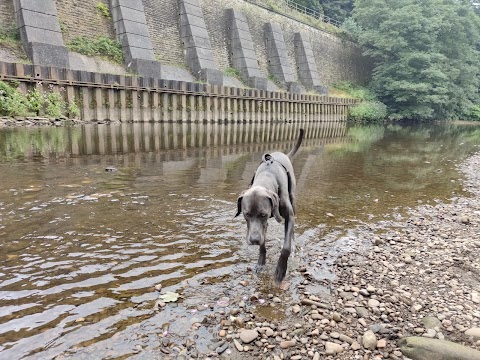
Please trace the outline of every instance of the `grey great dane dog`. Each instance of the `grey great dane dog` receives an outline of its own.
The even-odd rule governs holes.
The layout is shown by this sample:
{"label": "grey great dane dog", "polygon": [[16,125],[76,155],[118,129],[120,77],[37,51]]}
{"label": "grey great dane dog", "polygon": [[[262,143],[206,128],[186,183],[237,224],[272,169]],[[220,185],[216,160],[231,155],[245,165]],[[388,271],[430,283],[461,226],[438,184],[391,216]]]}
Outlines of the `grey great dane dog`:
{"label": "grey great dane dog", "polygon": [[295,192],[296,188],[296,181],[291,161],[303,141],[304,130],[300,128],[298,140],[288,154],[277,152],[263,155],[262,160],[256,171],[249,188],[241,193],[237,201],[237,212],[235,218],[242,212],[247,223],[247,231],[246,240],[248,245],[259,245],[259,258],[255,269],[257,273],[264,268],[266,257],[266,248],[265,244],[268,219],[274,217],[280,224],[285,218],[285,237],[283,247],[277,265],[274,278],[277,284],[281,283],[285,276],[287,268],[287,264],[294,238],[294,227],[296,208]]}

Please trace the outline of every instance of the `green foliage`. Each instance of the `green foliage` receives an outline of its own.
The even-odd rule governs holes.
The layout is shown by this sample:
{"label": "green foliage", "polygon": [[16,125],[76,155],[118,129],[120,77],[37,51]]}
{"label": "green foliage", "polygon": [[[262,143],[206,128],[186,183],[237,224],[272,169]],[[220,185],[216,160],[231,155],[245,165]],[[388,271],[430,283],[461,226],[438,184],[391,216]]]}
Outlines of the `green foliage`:
{"label": "green foliage", "polygon": [[0,115],[7,116],[16,116],[25,114],[28,110],[27,106],[27,102],[25,96],[15,88],[3,81],[0,81]]}
{"label": "green foliage", "polygon": [[7,28],[0,28],[0,46],[7,48],[20,58],[23,63],[29,61],[23,49],[20,39],[20,35],[19,31],[15,27]]}
{"label": "green foliage", "polygon": [[333,85],[334,88],[342,91],[345,92],[351,96],[351,97],[366,101],[373,101],[378,100],[376,96],[373,92],[368,89],[364,87],[347,82],[341,82]]}
{"label": "green foliage", "polygon": [[75,118],[75,119],[80,117],[80,110],[76,102],[71,100],[68,104],[67,109],[68,116],[71,118]]}
{"label": "green foliage", "polygon": [[480,41],[480,21],[468,2],[453,0],[399,0],[395,1],[379,0],[357,0],[353,15],[355,20],[362,30],[359,34],[359,41],[363,47],[364,55],[371,57],[375,64],[371,86],[380,100],[388,106],[391,119],[451,119],[464,113],[463,109],[470,108],[480,100],[478,93],[480,60],[477,45]]}
{"label": "green foliage", "polygon": [[339,90],[347,94],[351,97],[361,100],[361,102],[349,108],[348,119],[351,121],[364,123],[371,122],[377,122],[385,120],[387,117],[387,106],[378,100],[374,93],[368,89],[364,87],[347,82],[342,82],[334,85],[334,89]]}
{"label": "green foliage", "polygon": [[96,38],[92,38],[81,36],[74,39],[67,45],[70,50],[89,56],[102,56],[122,65],[123,63],[123,57],[122,46],[115,40],[102,36]]}
{"label": "green foliage", "polygon": [[44,105],[47,116],[54,118],[60,118],[64,112],[66,107],[65,101],[64,101],[62,96],[58,93],[54,91],[44,94],[44,101],[45,99]]}
{"label": "green foliage", "polygon": [[234,77],[240,79],[241,79],[241,75],[239,71],[240,70],[238,70],[234,68],[227,68],[224,70],[224,74],[225,76]]}
{"label": "green foliage", "polygon": [[294,0],[294,2],[321,13],[328,17],[341,22],[345,21],[351,14],[354,4],[354,0]]}
{"label": "green foliage", "polygon": [[16,89],[16,84],[10,84],[0,80],[0,116],[15,116],[44,115],[54,118],[61,118],[67,111],[69,115],[78,117],[80,113],[78,107],[74,101],[69,103],[68,107],[60,93],[53,91],[53,86],[49,86],[49,91],[41,91],[40,85],[33,89],[28,91],[25,95]]}
{"label": "green foliage", "polygon": [[18,30],[14,27],[9,27],[11,28],[0,28],[0,44],[15,43],[16,43],[20,41],[20,34]]}
{"label": "green foliage", "polygon": [[386,105],[378,101],[364,101],[349,108],[348,117],[350,121],[365,123],[379,122],[384,121],[387,117],[387,109]]}
{"label": "green foliage", "polygon": [[474,105],[472,106],[466,110],[464,116],[461,118],[467,120],[480,121],[480,105]]}
{"label": "green foliage", "polygon": [[349,17],[350,17],[354,6],[354,0],[320,0],[321,5],[323,9],[324,14],[329,17],[334,19],[342,23]]}
{"label": "green foliage", "polygon": [[36,88],[32,89],[34,90],[29,90],[27,93],[27,98],[28,108],[36,114],[40,114],[43,109],[44,99],[44,97],[42,93]]}
{"label": "green foliage", "polygon": [[107,5],[106,4],[102,2],[98,2],[96,6],[97,11],[103,16],[109,19],[111,18],[111,14],[109,9]]}
{"label": "green foliage", "polygon": [[346,37],[347,39],[352,41],[357,42],[361,29],[353,18],[350,17],[345,20],[340,28],[341,32],[342,30],[342,35]]}

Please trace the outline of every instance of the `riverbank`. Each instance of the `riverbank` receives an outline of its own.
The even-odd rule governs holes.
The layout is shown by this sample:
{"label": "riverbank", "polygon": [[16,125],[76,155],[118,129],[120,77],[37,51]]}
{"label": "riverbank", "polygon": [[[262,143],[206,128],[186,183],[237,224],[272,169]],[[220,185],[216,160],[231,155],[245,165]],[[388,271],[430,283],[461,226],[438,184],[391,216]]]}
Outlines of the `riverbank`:
{"label": "riverbank", "polygon": [[[281,290],[265,284],[270,273],[266,274],[259,280],[251,273],[240,274],[225,285],[224,296],[219,296],[215,304],[210,306],[198,304],[192,321],[192,333],[203,327],[215,335],[206,352],[192,338],[180,344],[164,333],[159,349],[165,358],[293,359],[321,359],[330,354],[336,359],[404,359],[397,342],[400,338],[412,336],[449,340],[480,351],[480,177],[480,152],[457,167],[465,175],[464,187],[469,195],[452,197],[450,204],[439,202],[435,205],[423,205],[409,210],[408,217],[395,216],[380,223],[362,224],[350,236],[325,240],[323,245],[307,244],[297,251],[294,269],[290,270]],[[332,247],[349,247],[329,265],[326,255]],[[157,305],[160,313],[172,305],[160,301]],[[321,270],[326,267],[333,271],[332,277]]]}

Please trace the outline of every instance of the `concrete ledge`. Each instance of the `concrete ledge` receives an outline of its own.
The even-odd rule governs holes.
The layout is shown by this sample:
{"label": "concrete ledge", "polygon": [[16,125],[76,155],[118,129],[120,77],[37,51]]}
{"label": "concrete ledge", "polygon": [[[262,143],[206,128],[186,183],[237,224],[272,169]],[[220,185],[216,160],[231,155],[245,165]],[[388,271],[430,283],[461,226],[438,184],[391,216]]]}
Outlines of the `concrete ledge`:
{"label": "concrete ledge", "polygon": [[201,71],[200,79],[210,84],[214,85],[218,85],[222,86],[223,84],[223,74],[221,71],[217,70],[204,68]]}
{"label": "concrete ledge", "polygon": [[28,44],[27,52],[33,63],[44,66],[49,66],[63,68],[69,68],[69,58],[68,51],[66,47],[49,44],[34,42]]}
{"label": "concrete ledge", "polygon": [[161,65],[158,61],[141,59],[136,58],[132,60],[130,68],[137,74],[141,76],[161,79]]}

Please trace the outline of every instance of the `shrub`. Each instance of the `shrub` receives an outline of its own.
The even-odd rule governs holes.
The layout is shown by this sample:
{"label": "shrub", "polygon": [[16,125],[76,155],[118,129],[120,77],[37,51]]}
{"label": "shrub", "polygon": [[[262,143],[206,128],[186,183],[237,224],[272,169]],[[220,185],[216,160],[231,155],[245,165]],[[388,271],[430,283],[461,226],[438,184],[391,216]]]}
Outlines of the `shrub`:
{"label": "shrub", "polygon": [[67,45],[70,50],[89,56],[102,56],[107,58],[117,63],[122,64],[124,59],[123,57],[122,46],[115,40],[102,36],[96,38],[92,38],[81,36],[74,39]]}
{"label": "shrub", "polygon": [[20,92],[16,89],[5,82],[0,81],[0,115],[14,116],[21,115],[27,113],[27,102],[25,96]]}
{"label": "shrub", "polygon": [[44,96],[45,102],[45,111],[47,115],[47,116],[55,118],[60,118],[65,111],[66,106],[65,102],[60,94],[55,92],[49,92]]}
{"label": "shrub", "polygon": [[385,120],[387,116],[387,109],[386,105],[378,101],[364,101],[349,108],[348,119],[352,121],[365,123],[366,122],[377,122]]}
{"label": "shrub", "polygon": [[75,101],[70,101],[67,108],[67,112],[70,118],[79,118],[80,116],[80,110],[78,106]]}
{"label": "shrub", "polygon": [[333,87],[339,90],[343,91],[347,93],[351,96],[358,99],[366,101],[376,101],[377,99],[374,93],[368,89],[364,87],[347,82],[340,82],[342,83],[335,84]]}
{"label": "shrub", "polygon": [[466,112],[465,116],[466,120],[480,121],[480,105],[473,105],[473,106],[469,108]]}

